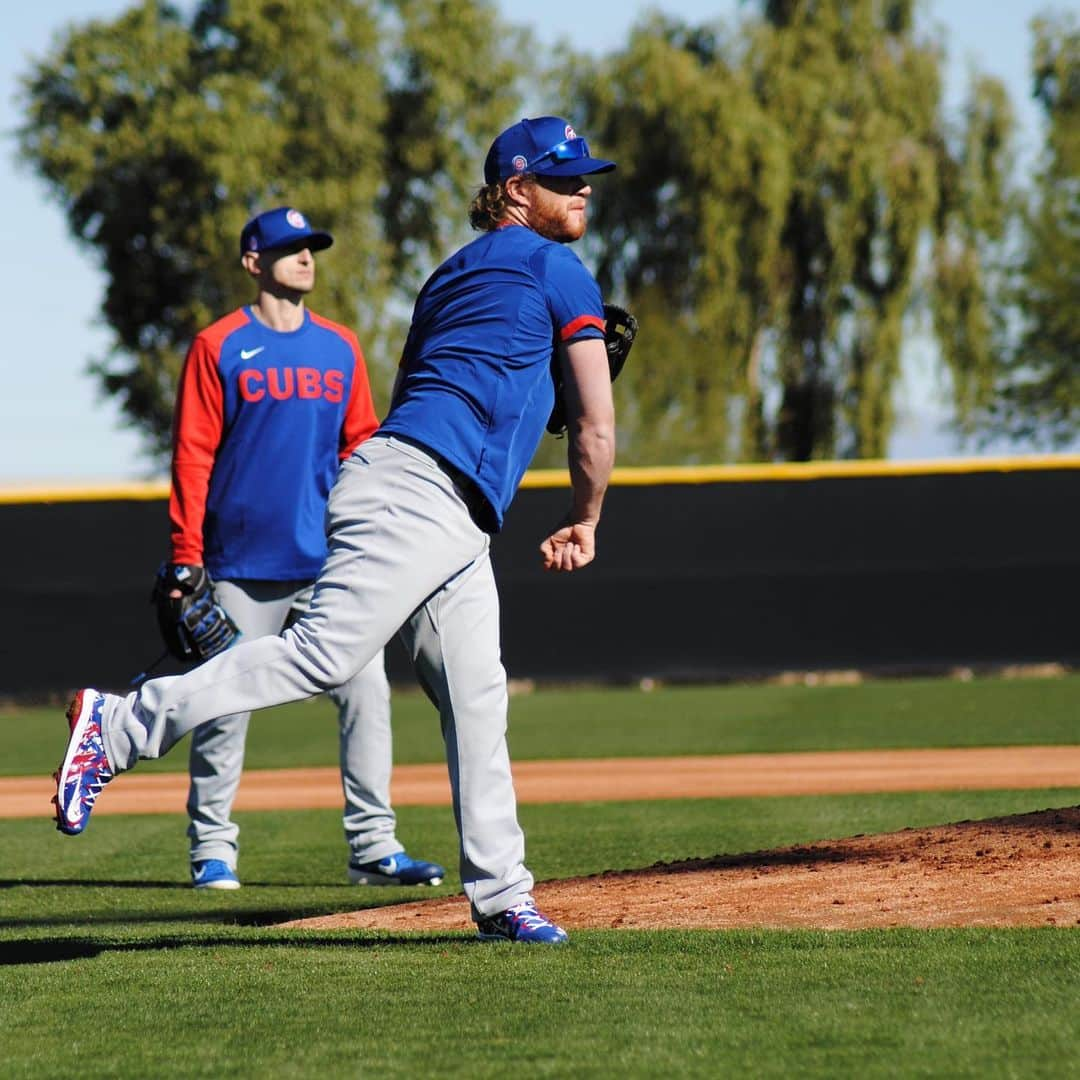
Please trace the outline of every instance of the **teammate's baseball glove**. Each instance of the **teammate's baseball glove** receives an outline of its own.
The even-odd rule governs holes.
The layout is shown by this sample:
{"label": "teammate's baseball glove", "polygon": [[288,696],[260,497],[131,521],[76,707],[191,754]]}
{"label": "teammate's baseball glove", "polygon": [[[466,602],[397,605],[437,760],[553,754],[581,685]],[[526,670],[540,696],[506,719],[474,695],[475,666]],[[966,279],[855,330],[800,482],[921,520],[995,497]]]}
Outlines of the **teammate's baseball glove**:
{"label": "teammate's baseball glove", "polygon": [[[608,358],[610,375],[612,382],[617,378],[625,363],[637,333],[638,325],[636,318],[624,309],[614,304],[604,304],[605,330],[604,339]],[[552,360],[552,373],[555,389],[555,401],[546,426],[548,432],[559,437],[566,432],[565,408],[562,373],[557,349]]]}
{"label": "teammate's baseball glove", "polygon": [[[240,634],[236,625],[216,600],[211,580],[203,567],[165,562],[158,569],[151,598],[155,608],[161,635],[168,650],[175,658],[193,662],[205,660],[230,646]],[[168,595],[176,589],[182,594],[178,597]]]}

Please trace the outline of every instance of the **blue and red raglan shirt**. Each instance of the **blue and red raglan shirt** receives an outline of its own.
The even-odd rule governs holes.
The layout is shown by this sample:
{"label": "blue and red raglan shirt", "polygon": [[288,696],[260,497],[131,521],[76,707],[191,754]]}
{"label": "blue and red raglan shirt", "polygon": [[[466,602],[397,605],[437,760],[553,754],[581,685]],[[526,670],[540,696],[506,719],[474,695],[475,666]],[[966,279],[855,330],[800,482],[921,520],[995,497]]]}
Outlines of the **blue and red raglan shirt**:
{"label": "blue and red raglan shirt", "polygon": [[594,278],[570,249],[523,226],[509,225],[478,237],[444,262],[426,283],[417,300],[402,359],[402,368],[395,399],[379,431],[412,439],[442,456],[473,480],[491,507],[498,528],[543,435],[554,397],[550,366],[554,344],[604,336],[604,315],[601,294]]}
{"label": "blue and red raglan shirt", "polygon": [[353,332],[308,310],[300,329],[279,333],[260,323],[246,305],[199,332],[188,352],[180,378],[174,424],[172,482],[170,505],[172,561],[205,565],[212,578],[305,581],[315,579],[326,555],[325,505],[341,461],[378,428],[362,351]]}

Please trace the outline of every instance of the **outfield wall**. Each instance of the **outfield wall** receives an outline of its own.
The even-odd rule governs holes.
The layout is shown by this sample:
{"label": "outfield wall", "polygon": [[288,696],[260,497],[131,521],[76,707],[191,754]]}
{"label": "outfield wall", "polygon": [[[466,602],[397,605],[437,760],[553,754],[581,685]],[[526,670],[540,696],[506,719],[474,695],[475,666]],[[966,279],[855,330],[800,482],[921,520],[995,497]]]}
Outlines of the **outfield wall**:
{"label": "outfield wall", "polygon": [[[545,681],[711,680],[774,675],[785,671],[850,669],[895,673],[1080,660],[1080,455],[916,463],[866,462],[617,471],[599,535],[599,558],[583,573],[553,576],[540,570],[537,544],[566,508],[569,492],[562,472],[531,472],[492,548],[502,601],[504,659],[511,678]],[[162,650],[148,597],[155,568],[167,549],[166,488],[152,484],[88,489],[0,489],[0,697],[30,698],[55,695],[83,683],[120,688]],[[387,655],[393,681],[413,681],[403,650],[395,643]]]}

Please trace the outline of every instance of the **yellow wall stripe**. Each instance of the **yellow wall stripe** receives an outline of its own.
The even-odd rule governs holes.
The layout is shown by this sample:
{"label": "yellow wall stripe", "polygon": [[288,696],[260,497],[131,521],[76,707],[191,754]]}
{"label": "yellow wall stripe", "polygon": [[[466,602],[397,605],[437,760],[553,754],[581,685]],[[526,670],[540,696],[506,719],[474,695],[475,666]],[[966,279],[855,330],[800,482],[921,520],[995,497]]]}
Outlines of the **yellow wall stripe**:
{"label": "yellow wall stripe", "polygon": [[165,481],[149,482],[125,482],[82,485],[16,486],[0,488],[0,504],[35,503],[123,501],[146,501],[169,498],[169,484]]}
{"label": "yellow wall stripe", "polygon": [[[918,461],[861,460],[855,461],[823,461],[799,463],[730,465],[708,466],[615,468],[611,484],[619,486],[784,481],[802,481],[833,478],[961,474],[987,472],[1031,471],[1080,469],[1080,454],[1048,454],[1017,457],[964,458]],[[522,486],[536,488],[569,487],[569,480],[565,469],[532,470],[527,474]]]}
{"label": "yellow wall stripe", "polygon": [[[872,460],[705,466],[615,468],[612,478],[612,486],[634,486],[747,482],[794,481],[857,477],[886,477],[1056,470],[1080,470],[1080,454],[1047,454],[1007,457],[978,457],[915,461]],[[170,490],[167,480],[88,485],[12,486],[0,487],[0,504],[158,500],[167,499]],[[525,476],[522,487],[536,489],[570,487],[566,469],[530,470]]]}

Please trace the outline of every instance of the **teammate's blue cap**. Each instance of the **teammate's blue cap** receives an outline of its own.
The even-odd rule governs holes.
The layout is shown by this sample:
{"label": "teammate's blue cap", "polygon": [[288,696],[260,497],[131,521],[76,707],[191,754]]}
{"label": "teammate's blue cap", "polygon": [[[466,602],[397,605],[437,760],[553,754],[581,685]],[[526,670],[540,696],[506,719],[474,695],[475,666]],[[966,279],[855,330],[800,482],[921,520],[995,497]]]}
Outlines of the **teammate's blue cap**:
{"label": "teammate's blue cap", "polygon": [[334,240],[330,234],[313,230],[305,216],[296,209],[289,207],[279,207],[264,212],[251,219],[243,228],[240,240],[241,254],[251,251],[265,251],[289,246],[301,240],[306,241],[311,251],[323,250],[331,246]]}
{"label": "teammate's blue cap", "polygon": [[504,131],[495,139],[485,160],[484,171],[485,183],[492,184],[517,174],[530,173],[547,176],[577,176],[610,171],[616,167],[614,162],[592,157],[586,140],[578,136],[569,122],[556,116],[544,116],[520,121]]}

